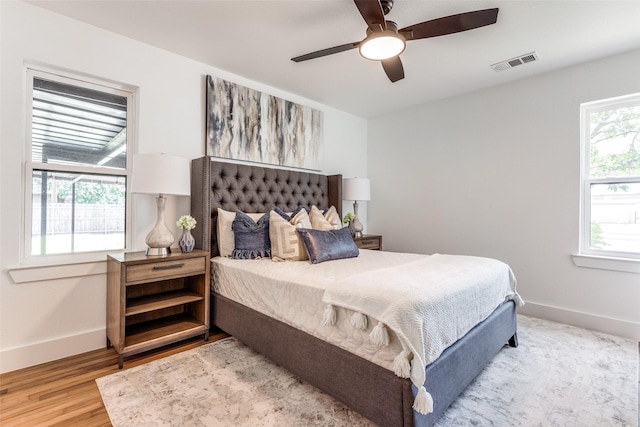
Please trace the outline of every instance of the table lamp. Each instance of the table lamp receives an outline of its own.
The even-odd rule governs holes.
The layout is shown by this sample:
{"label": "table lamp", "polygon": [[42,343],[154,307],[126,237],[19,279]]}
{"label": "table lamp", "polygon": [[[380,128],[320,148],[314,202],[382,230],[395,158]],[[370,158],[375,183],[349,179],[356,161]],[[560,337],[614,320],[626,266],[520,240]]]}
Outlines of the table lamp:
{"label": "table lamp", "polygon": [[359,238],[363,236],[363,226],[358,217],[358,201],[370,201],[370,180],[366,178],[348,178],[343,180],[343,200],[354,200],[354,217],[352,221],[352,227],[355,233],[355,237]]}
{"label": "table lamp", "polygon": [[136,154],[133,158],[132,185],[132,193],[143,194],[156,194],[157,220],[153,228],[146,237],[145,241],[148,247],[146,251],[147,255],[163,256],[171,253],[171,246],[176,239],[165,223],[164,215],[166,200],[165,195],[190,196],[190,163],[189,159],[177,156],[164,154]]}

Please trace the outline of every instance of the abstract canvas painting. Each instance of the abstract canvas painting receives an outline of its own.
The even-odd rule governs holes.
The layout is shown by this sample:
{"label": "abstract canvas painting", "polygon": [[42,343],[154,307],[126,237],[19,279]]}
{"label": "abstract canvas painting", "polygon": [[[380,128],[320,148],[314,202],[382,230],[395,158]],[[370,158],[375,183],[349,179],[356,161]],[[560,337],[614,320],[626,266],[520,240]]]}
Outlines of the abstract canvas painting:
{"label": "abstract canvas painting", "polygon": [[323,152],[322,136],[323,128],[323,117],[321,111],[211,76],[207,76],[206,123],[206,153],[210,156],[270,164],[314,170],[322,170]]}

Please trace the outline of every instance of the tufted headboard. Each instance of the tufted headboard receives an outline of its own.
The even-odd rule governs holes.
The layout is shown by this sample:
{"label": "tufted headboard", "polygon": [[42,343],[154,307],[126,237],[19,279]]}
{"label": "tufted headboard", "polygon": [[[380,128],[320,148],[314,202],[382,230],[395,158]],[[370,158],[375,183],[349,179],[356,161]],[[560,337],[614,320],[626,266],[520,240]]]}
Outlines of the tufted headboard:
{"label": "tufted headboard", "polygon": [[289,212],[300,206],[316,205],[321,209],[326,209],[333,205],[341,216],[342,192],[342,175],[327,175],[257,166],[215,161],[210,157],[202,157],[192,160],[191,172],[191,214],[197,221],[197,226],[192,232],[196,240],[196,248],[210,251],[212,257],[218,255],[217,235],[217,208],[232,211],[241,210],[248,213],[265,212],[270,208],[277,207]]}

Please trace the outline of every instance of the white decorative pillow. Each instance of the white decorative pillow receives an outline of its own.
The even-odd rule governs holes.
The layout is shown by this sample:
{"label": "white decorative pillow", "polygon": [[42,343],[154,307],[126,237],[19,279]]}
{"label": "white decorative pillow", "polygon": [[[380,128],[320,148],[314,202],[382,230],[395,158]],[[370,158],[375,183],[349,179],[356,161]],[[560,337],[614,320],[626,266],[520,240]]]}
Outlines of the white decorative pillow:
{"label": "white decorative pillow", "polygon": [[335,207],[331,206],[324,214],[314,205],[312,207],[309,215],[312,227],[314,229],[327,231],[332,230],[337,230],[342,228],[342,223],[340,218]]}
{"label": "white decorative pillow", "polygon": [[[227,211],[220,208],[217,208],[218,214],[217,231],[219,254],[224,257],[230,257],[235,249],[235,238],[232,226],[234,220],[236,216],[236,212]],[[250,213],[249,215],[254,221],[258,221],[265,213]]]}
{"label": "white decorative pillow", "polygon": [[296,231],[297,228],[311,228],[311,223],[306,210],[302,209],[289,220],[288,220],[274,210],[270,212],[270,219],[269,230],[271,246],[271,256],[273,261],[301,261],[309,259],[304,245],[299,235]]}

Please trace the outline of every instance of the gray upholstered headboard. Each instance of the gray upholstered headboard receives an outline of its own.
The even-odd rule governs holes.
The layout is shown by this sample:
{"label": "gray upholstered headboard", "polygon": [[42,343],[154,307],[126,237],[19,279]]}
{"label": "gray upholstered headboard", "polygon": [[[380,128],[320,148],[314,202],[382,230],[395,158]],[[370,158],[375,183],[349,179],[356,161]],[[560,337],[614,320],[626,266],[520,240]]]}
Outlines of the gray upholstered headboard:
{"label": "gray upholstered headboard", "polygon": [[218,255],[216,230],[217,218],[217,207],[230,211],[241,210],[248,213],[265,212],[270,208],[277,207],[286,211],[291,211],[298,207],[316,205],[321,209],[326,209],[333,205],[341,216],[342,192],[342,175],[326,175],[304,172],[214,161],[211,157],[202,157],[192,160],[191,177],[191,214],[197,221],[197,226],[193,231],[197,248],[210,251],[212,257]]}

